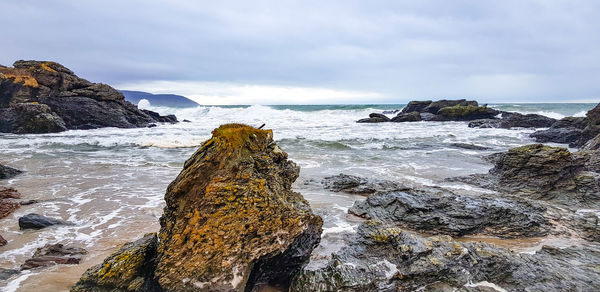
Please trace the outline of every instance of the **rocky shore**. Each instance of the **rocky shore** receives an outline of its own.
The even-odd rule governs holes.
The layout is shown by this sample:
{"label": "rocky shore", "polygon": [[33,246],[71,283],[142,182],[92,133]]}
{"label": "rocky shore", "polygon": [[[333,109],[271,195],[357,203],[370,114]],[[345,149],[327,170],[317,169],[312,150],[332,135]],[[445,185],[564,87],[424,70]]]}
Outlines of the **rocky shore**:
{"label": "rocky shore", "polygon": [[178,121],[174,115],[162,116],[157,113],[139,109],[134,105],[126,101],[121,93],[108,85],[99,83],[93,83],[79,77],[67,68],[55,62],[35,61],[21,61],[14,62],[13,67],[0,66],[0,132],[23,134],[28,133],[47,133],[60,132],[69,129],[92,129],[104,127],[116,127],[123,128],[146,127],[154,123],[161,122],[174,123]]}

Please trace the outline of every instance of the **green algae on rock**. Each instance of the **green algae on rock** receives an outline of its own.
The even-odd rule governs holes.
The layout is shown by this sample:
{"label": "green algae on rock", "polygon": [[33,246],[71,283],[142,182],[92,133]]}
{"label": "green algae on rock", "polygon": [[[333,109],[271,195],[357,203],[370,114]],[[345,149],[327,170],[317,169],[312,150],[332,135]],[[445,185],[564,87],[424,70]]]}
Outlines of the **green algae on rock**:
{"label": "green algae on rock", "polygon": [[[104,264],[90,269],[84,275],[72,291],[255,291],[262,285],[287,287],[291,280],[308,260],[313,249],[319,244],[322,227],[322,219],[313,213],[307,201],[298,193],[292,191],[291,186],[299,174],[299,167],[274,143],[271,130],[263,130],[240,124],[228,124],[215,129],[211,138],[207,141],[187,160],[181,173],[169,186],[165,195],[166,207],[160,220],[161,226],[155,251],[156,256],[142,256],[131,258],[126,251],[121,250],[107,259]],[[127,269],[138,270],[145,266],[140,276],[123,275]]]}

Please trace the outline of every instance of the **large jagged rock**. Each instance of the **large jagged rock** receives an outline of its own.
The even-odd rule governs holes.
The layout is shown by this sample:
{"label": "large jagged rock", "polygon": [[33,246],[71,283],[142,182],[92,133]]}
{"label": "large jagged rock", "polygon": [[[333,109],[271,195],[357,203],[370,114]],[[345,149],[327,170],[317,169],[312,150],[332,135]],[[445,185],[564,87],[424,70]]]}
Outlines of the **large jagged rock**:
{"label": "large jagged rock", "polygon": [[574,155],[564,148],[546,146],[542,144],[534,144],[511,149],[498,157],[494,167],[486,174],[476,174],[466,177],[450,179],[475,184],[485,188],[535,199],[550,201],[567,205],[592,207],[600,205],[600,186],[597,173],[589,172],[586,168],[586,160]]}
{"label": "large jagged rock", "polygon": [[436,120],[443,121],[468,121],[472,120],[481,119],[491,118],[501,113],[497,110],[493,109],[486,106],[468,105],[459,105],[444,107],[437,111],[437,116]]}
{"label": "large jagged rock", "polygon": [[[561,249],[545,246],[533,255],[516,253],[484,243],[455,242],[450,236],[440,236],[424,237],[378,221],[367,221],[359,226],[354,240],[339,251],[333,254],[331,260],[324,266],[308,267],[294,279],[290,291],[487,291],[505,291],[503,290],[485,290],[485,283],[495,283],[499,288],[511,291],[595,291],[600,289],[600,275],[597,270],[597,263],[600,259],[600,251],[597,246],[585,247],[572,247]],[[477,290],[478,283],[482,285],[483,290]]]}
{"label": "large jagged rock", "polygon": [[369,118],[359,120],[359,122],[385,122],[389,121],[396,122],[412,122],[424,120],[425,121],[467,121],[479,119],[489,119],[494,117],[500,113],[500,112],[485,105],[480,107],[477,101],[468,101],[464,99],[458,100],[441,100],[433,102],[431,101],[411,101],[403,110],[390,120],[382,120],[373,116]]}
{"label": "large jagged rock", "polygon": [[0,163],[0,179],[8,179],[16,176],[22,173],[22,171],[8,166],[2,165]]}
{"label": "large jagged rock", "polygon": [[431,100],[427,100],[425,101],[410,101],[405,108],[402,109],[401,113],[407,113],[416,112],[420,113],[425,112],[424,109],[428,107],[432,102]]}
{"label": "large jagged rock", "polygon": [[144,237],[134,242],[125,244],[117,252],[105,259],[103,263],[88,269],[82,276],[75,286],[70,290],[73,292],[115,292],[120,291],[143,292],[157,292],[161,290],[154,278],[154,270],[156,265],[157,237],[155,233],[145,235]]}
{"label": "large jagged rock", "polygon": [[106,84],[92,83],[75,75],[72,71],[55,62],[30,61],[20,61],[14,63],[12,68],[0,66],[0,132],[23,133],[47,133],[64,131],[66,129],[88,129],[104,127],[118,127],[122,128],[143,127],[155,122],[167,121],[176,122],[173,117],[163,117],[153,112],[144,112],[125,100],[122,94]]}
{"label": "large jagged rock", "polygon": [[558,121],[552,125],[549,129],[545,130],[537,131],[531,134],[531,137],[535,138],[537,142],[546,143],[544,142],[567,143],[571,147],[582,147],[591,139],[600,134],[600,103],[595,107],[586,113],[586,117],[568,117]]}
{"label": "large jagged rock", "polygon": [[463,236],[473,234],[489,235],[504,238],[531,237],[544,236],[548,234],[552,226],[544,216],[545,208],[522,200],[498,198],[474,197],[462,195],[457,195],[445,190],[434,188],[427,188],[420,190],[413,189],[402,191],[382,192],[369,196],[365,201],[356,201],[353,206],[349,209],[349,213],[368,219],[375,219],[402,227],[432,234],[442,234],[456,236]]}
{"label": "large jagged rock", "polygon": [[368,179],[362,177],[351,175],[339,174],[337,175],[325,177],[321,182],[324,188],[336,192],[343,192],[351,194],[355,194],[368,195],[380,191],[404,189],[404,187],[398,183],[386,180]]}
{"label": "large jagged rock", "polygon": [[[299,169],[273,141],[272,130],[262,130],[239,124],[228,124],[215,129],[212,136],[185,164],[181,173],[169,186],[165,195],[166,205],[161,221],[161,228],[152,279],[148,278],[151,273],[145,273],[143,283],[156,280],[157,290],[172,291],[256,291],[263,285],[286,287],[294,276],[308,260],[313,249],[319,243],[322,225],[321,217],[313,214],[307,201],[298,193],[292,191],[291,186],[299,174]],[[86,286],[92,290],[102,286],[101,280],[119,281],[123,277],[92,268],[93,276],[82,279],[84,286],[75,286],[74,291]],[[134,284],[132,280],[124,280],[112,291],[142,291],[120,288]],[[113,265],[118,265],[118,254]]]}

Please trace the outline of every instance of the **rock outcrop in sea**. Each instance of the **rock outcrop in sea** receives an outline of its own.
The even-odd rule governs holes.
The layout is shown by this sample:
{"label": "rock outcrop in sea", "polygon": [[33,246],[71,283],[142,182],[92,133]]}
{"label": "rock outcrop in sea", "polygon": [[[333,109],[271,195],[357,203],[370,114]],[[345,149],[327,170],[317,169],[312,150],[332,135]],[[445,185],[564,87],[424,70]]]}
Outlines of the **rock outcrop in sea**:
{"label": "rock outcrop in sea", "polygon": [[157,238],[151,234],[134,243],[126,245],[99,265],[89,269],[71,291],[257,291],[262,285],[287,287],[293,278],[308,260],[313,249],[319,243],[322,225],[322,219],[313,213],[307,201],[298,193],[292,191],[291,186],[298,176],[300,170],[273,141],[272,130],[263,130],[240,124],[227,124],[214,130],[212,138],[205,142],[185,164],[181,173],[169,186],[165,195],[166,207],[160,220],[161,228]]}
{"label": "rock outcrop in sea", "polygon": [[0,163],[0,179],[9,179],[17,175],[22,173],[22,171],[8,166],[2,165]]}
{"label": "rock outcrop in sea", "polygon": [[600,134],[600,103],[594,108],[587,112],[585,117],[567,117],[557,121],[551,125],[549,129],[537,131],[531,134],[531,137],[535,138],[537,142],[545,143],[547,142],[562,143],[569,144],[570,147],[582,147],[591,139]]}
{"label": "rock outcrop in sea", "polygon": [[12,68],[0,65],[0,132],[21,133],[47,133],[58,132],[70,129],[91,129],[105,127],[116,127],[123,128],[144,127],[156,122],[177,122],[175,116],[162,116],[150,111],[143,111],[125,100],[122,94],[108,85],[99,83],[93,83],[78,77],[70,70],[56,62],[28,61],[21,60],[14,63]]}

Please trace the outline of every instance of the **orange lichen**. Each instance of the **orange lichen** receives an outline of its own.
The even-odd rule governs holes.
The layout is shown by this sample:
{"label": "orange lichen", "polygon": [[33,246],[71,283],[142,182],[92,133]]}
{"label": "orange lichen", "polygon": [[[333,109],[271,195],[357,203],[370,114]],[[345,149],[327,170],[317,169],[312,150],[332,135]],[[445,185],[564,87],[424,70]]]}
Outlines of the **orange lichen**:
{"label": "orange lichen", "polygon": [[45,70],[53,73],[57,73],[57,71],[51,68],[50,65],[56,64],[52,62],[42,62],[40,66]]}
{"label": "orange lichen", "polygon": [[25,86],[33,87],[37,88],[39,85],[36,79],[28,72],[26,70],[10,68],[0,68],[0,79],[12,79],[14,83],[20,83]]}

